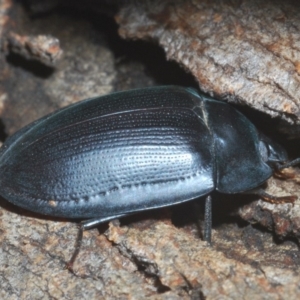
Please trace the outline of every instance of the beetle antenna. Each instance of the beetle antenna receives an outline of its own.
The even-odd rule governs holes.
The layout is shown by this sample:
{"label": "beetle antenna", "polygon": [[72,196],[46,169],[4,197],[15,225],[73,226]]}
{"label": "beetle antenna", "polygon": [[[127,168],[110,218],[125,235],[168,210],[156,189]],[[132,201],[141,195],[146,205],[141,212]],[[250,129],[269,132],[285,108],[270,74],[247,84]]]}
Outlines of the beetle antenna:
{"label": "beetle antenna", "polygon": [[290,167],[300,163],[300,158],[296,158],[298,159],[295,159],[282,165],[277,164],[276,166],[277,170],[282,170],[282,169]]}
{"label": "beetle antenna", "polygon": [[205,204],[204,223],[204,231],[203,238],[205,242],[206,240],[209,244],[210,245],[212,244],[211,240],[212,222],[212,199],[211,195],[208,195],[205,199]]}

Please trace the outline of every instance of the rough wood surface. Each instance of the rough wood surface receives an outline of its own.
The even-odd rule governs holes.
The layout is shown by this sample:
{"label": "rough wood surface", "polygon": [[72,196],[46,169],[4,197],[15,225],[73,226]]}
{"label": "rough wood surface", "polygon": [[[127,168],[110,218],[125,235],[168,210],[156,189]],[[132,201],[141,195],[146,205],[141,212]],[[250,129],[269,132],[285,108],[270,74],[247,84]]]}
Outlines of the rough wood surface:
{"label": "rough wood surface", "polygon": [[[64,269],[64,264],[72,255],[77,231],[75,223],[36,215],[14,207],[1,198],[0,219],[0,299],[242,299],[299,299],[299,279],[300,253],[298,247],[300,235],[300,200],[293,206],[289,204],[275,205],[262,202],[255,197],[242,195],[215,195],[213,211],[214,219],[213,244],[211,248],[201,241],[196,221],[203,209],[201,200],[169,209],[150,212],[108,224],[84,233],[83,245],[74,266],[74,275]],[[115,1],[121,7],[115,19],[119,22],[121,36],[136,39],[156,40],[166,51],[168,58],[178,62],[194,75],[203,90],[233,101],[246,103],[273,116],[277,115],[291,123],[297,123],[299,116],[298,68],[299,12],[294,1],[189,1]],[[104,94],[114,90],[146,86],[161,83],[194,84],[191,80],[158,57],[155,46],[137,44],[142,49],[138,54],[133,43],[125,44],[112,35],[112,22],[102,15],[84,14],[80,12],[47,13],[47,9],[53,10],[58,1],[31,1],[43,14],[32,19],[16,1],[0,0],[0,33],[3,51],[0,55],[0,114],[6,134],[10,135],[25,124],[57,108],[92,96]],[[63,55],[49,67],[45,61],[21,51],[17,54],[8,52],[5,43],[9,41],[9,33],[28,38],[49,35],[59,40]],[[295,194],[300,199],[299,186],[295,182],[270,179],[268,192],[278,195]],[[101,1],[78,1],[75,7],[95,12],[102,11]],[[72,7],[72,1],[65,1],[64,6]],[[149,64],[142,56],[152,57]],[[157,64],[156,72],[148,73]],[[124,47],[129,47],[125,52],[120,51]]]}

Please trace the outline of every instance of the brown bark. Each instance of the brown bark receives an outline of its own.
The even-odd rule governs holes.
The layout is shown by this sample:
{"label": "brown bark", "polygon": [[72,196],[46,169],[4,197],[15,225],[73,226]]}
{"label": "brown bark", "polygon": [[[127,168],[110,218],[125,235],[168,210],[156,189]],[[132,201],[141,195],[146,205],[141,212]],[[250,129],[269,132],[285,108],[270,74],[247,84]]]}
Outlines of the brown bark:
{"label": "brown bark", "polygon": [[[67,220],[57,220],[23,211],[1,200],[0,219],[1,242],[0,257],[0,299],[239,299],[298,299],[300,254],[297,244],[300,236],[299,199],[293,204],[276,205],[263,202],[254,197],[242,195],[219,195],[214,203],[214,217],[213,244],[211,248],[201,241],[195,221],[194,207],[189,203],[175,208],[146,213],[121,220],[121,226],[114,222],[84,233],[83,246],[74,265],[74,275],[63,268],[73,252],[76,235],[75,225]],[[120,26],[119,32],[125,38],[155,40],[163,47],[168,58],[177,62],[194,75],[202,90],[231,101],[245,103],[272,116],[277,116],[294,125],[299,123],[299,11],[297,1],[156,1],[114,1],[120,7],[116,19]],[[0,0],[0,33],[3,51],[0,55],[0,116],[8,135],[33,120],[58,108],[85,98],[108,93],[114,90],[153,85],[157,81],[146,72],[147,68],[141,59],[129,62],[120,57],[115,57],[117,46],[111,46],[109,26],[97,31],[88,18],[81,18],[81,13],[45,14],[38,18],[30,18],[23,8],[9,0]],[[295,194],[300,198],[299,187],[295,182],[271,179],[267,192],[277,195]],[[76,7],[95,12],[102,11],[101,1],[76,1]],[[35,11],[44,13],[58,5],[58,1],[40,1],[34,0]],[[60,46],[48,55],[51,43],[56,38]],[[74,1],[64,1],[65,7],[72,7]],[[153,46],[145,46],[152,56]],[[59,59],[54,59],[62,49],[63,53]],[[157,67],[161,74],[166,65]],[[299,136],[296,128],[293,134]],[[259,224],[253,227],[249,222]]]}
{"label": "brown bark", "polygon": [[142,1],[135,5],[129,3],[121,10],[116,19],[120,26],[119,32],[122,37],[136,39],[155,39],[164,49],[168,58],[177,61],[189,70],[197,79],[202,90],[211,94],[219,96],[230,101],[245,103],[250,106],[274,116],[278,116],[294,124],[298,124],[300,119],[299,103],[300,99],[299,78],[299,65],[300,51],[299,42],[300,14],[297,1],[254,1],[250,0],[238,1],[160,1]]}

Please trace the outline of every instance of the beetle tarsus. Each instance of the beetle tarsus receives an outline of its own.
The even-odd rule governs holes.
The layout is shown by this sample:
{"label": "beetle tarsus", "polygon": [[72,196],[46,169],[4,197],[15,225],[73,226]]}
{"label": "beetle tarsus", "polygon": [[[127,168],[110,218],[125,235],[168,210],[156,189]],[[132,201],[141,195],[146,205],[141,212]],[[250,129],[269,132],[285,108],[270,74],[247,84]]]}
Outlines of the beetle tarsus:
{"label": "beetle tarsus", "polygon": [[205,204],[204,223],[204,232],[203,237],[204,241],[208,242],[210,246],[212,244],[211,239],[212,220],[212,199],[211,195],[208,195],[205,199]]}
{"label": "beetle tarsus", "polygon": [[66,269],[67,269],[72,273],[74,274],[73,266],[76,259],[79,253],[81,247],[83,235],[84,227],[82,224],[80,224],[78,230],[78,234],[76,239],[75,248],[75,249],[70,260],[66,264]]}
{"label": "beetle tarsus", "polygon": [[255,194],[260,196],[264,201],[274,204],[279,204],[290,203],[294,205],[294,203],[297,199],[297,196],[293,195],[287,196],[277,197],[269,194],[264,191],[265,190],[260,189],[255,192]]}

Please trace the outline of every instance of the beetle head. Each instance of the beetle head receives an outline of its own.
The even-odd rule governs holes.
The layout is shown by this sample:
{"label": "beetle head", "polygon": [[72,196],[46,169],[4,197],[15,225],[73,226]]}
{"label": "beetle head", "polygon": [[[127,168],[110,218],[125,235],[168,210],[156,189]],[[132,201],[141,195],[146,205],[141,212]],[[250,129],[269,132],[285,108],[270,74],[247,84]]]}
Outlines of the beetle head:
{"label": "beetle head", "polygon": [[261,155],[263,160],[273,168],[278,168],[278,166],[286,162],[287,162],[288,158],[287,154],[284,148],[266,136],[261,133],[259,135],[259,151]]}

